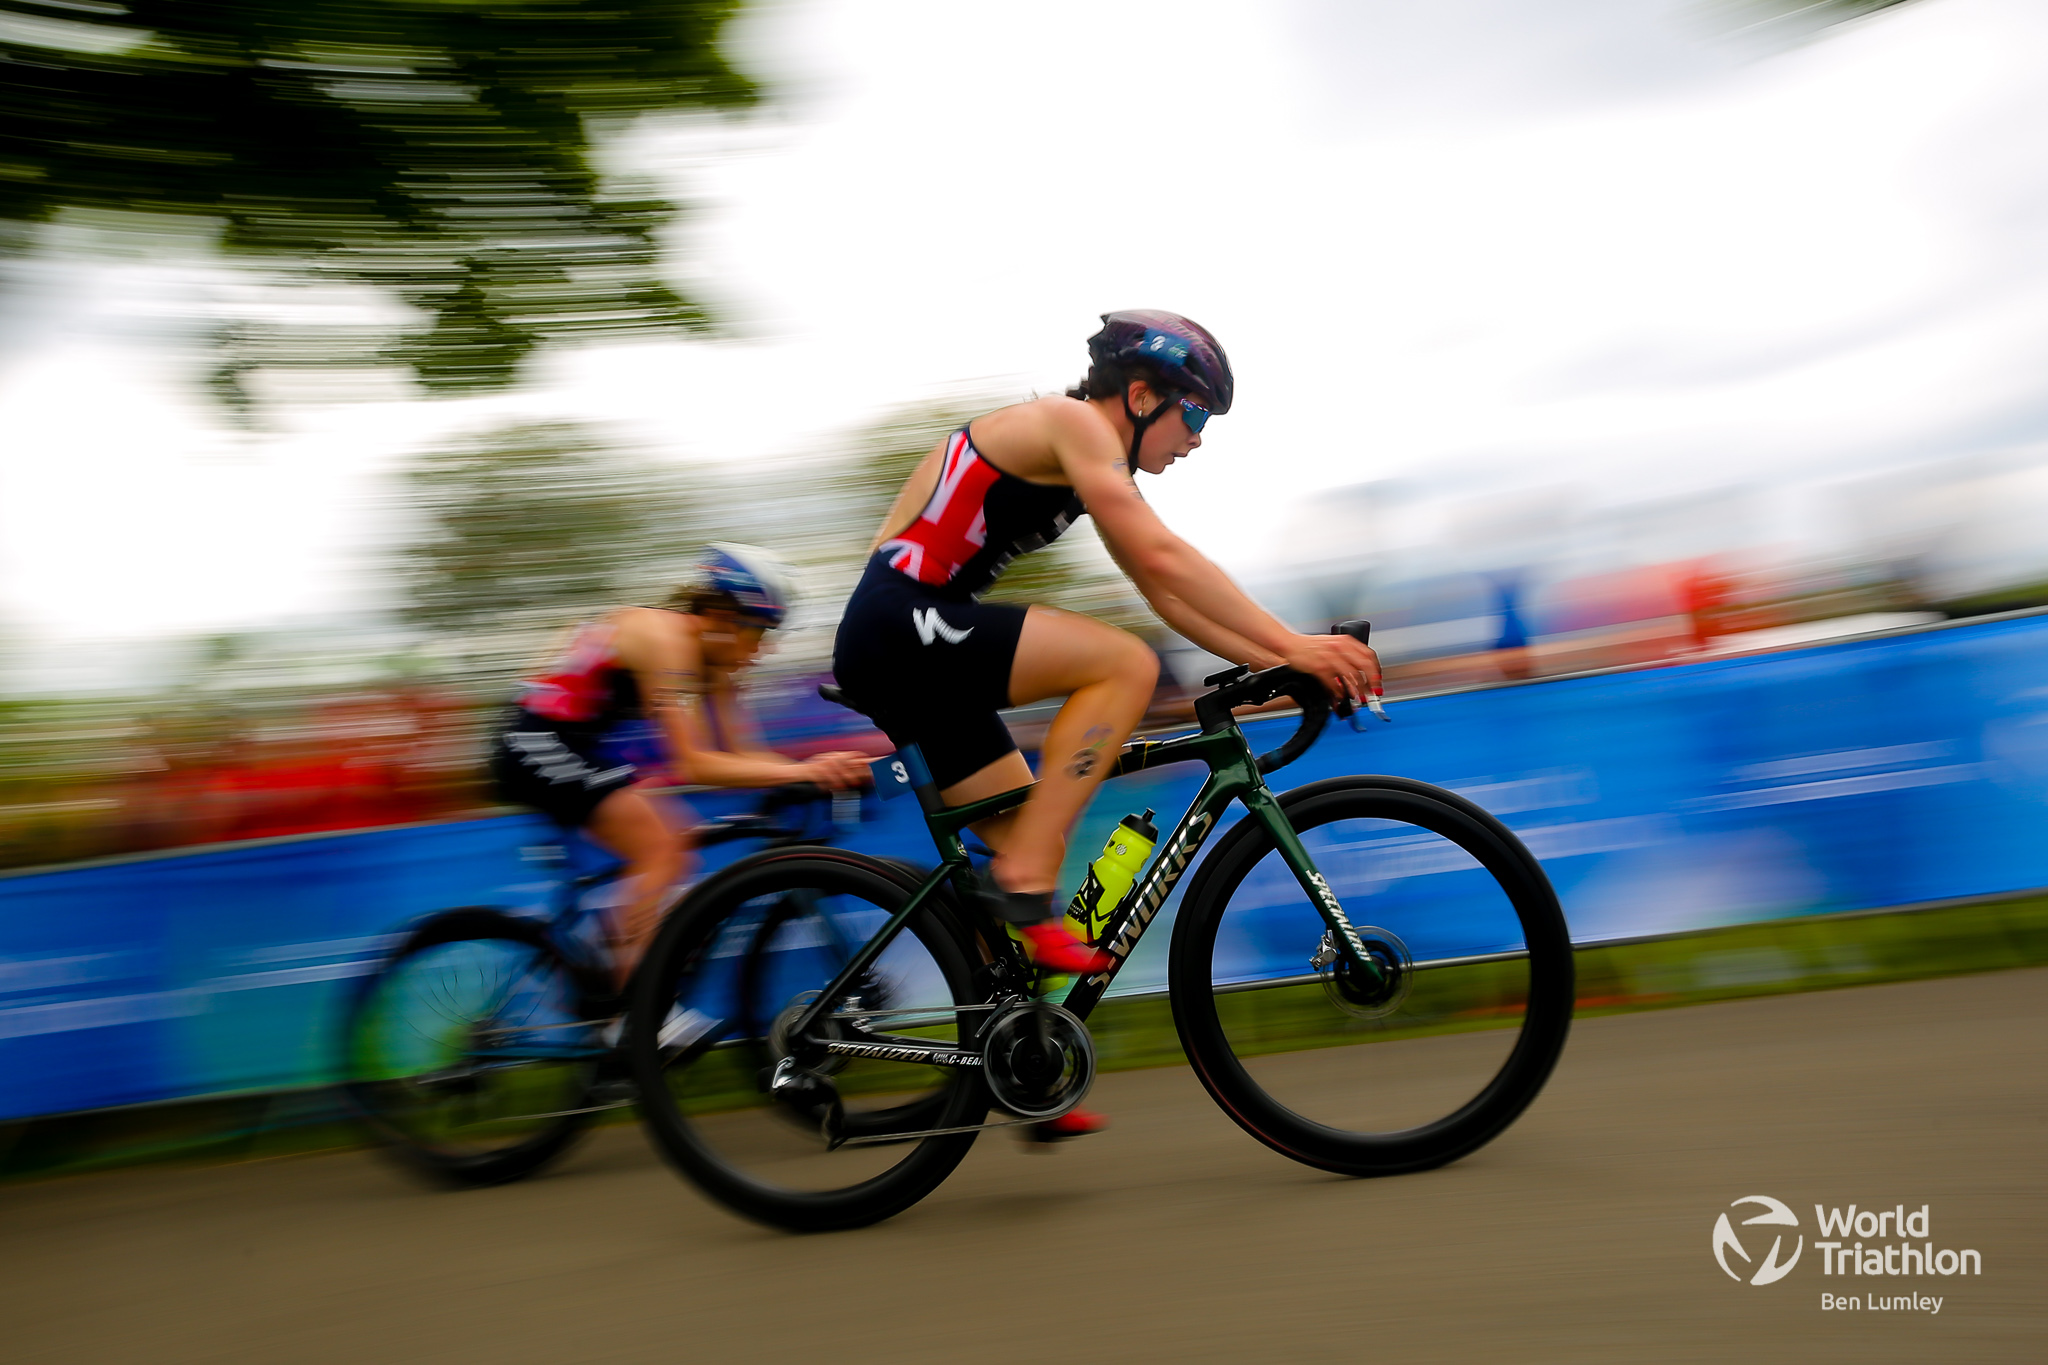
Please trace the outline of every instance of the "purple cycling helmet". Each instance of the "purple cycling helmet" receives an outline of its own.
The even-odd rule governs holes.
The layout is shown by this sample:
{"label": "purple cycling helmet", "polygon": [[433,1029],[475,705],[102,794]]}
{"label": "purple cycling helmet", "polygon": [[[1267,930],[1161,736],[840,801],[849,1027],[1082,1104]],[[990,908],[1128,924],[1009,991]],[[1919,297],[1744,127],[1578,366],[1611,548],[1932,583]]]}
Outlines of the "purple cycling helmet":
{"label": "purple cycling helmet", "polygon": [[1235,387],[1231,368],[1222,347],[1208,330],[1182,315],[1159,310],[1122,310],[1102,315],[1103,327],[1088,340],[1091,361],[1119,365],[1145,361],[1158,370],[1168,382],[1185,389],[1217,416],[1229,412]]}

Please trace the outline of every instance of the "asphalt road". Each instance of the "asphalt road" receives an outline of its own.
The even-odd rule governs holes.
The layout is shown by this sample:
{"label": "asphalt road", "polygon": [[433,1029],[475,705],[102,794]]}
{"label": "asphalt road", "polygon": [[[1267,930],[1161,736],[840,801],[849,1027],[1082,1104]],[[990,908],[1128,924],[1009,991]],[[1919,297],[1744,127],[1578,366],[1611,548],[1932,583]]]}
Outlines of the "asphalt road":
{"label": "asphalt road", "polygon": [[[1286,1162],[1237,1131],[1181,1069],[1107,1075],[1095,1095],[1117,1126],[1104,1136],[1043,1154],[990,1134],[941,1191],[905,1216],[867,1231],[799,1239],[735,1221],[673,1178],[634,1129],[607,1130],[548,1177],[498,1191],[425,1193],[369,1154],[304,1157],[218,1168],[137,1170],[0,1189],[0,1359],[30,1362],[293,1362],[826,1362],[1193,1361],[2034,1361],[2048,1356],[2048,971],[2026,971],[1582,1020],[1548,1091],[1505,1137],[1451,1169],[1385,1181],[1344,1181]],[[1981,1252],[1981,1277],[1827,1277],[1812,1246],[1785,1280],[1760,1288],[1725,1277],[1709,1249],[1716,1215],[1752,1193],[1784,1200],[1814,1242],[1812,1205],[1928,1208],[1934,1245]],[[1822,1311],[1822,1293],[1941,1296],[1941,1311]]]}

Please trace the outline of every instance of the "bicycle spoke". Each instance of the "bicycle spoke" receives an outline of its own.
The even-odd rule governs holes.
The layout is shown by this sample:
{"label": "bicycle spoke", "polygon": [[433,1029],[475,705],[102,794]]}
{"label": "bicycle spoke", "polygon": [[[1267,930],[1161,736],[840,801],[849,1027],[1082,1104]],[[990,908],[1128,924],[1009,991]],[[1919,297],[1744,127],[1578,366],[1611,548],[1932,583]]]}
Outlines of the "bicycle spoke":
{"label": "bicycle spoke", "polygon": [[367,985],[351,1016],[349,1092],[388,1140],[429,1170],[470,1184],[515,1178],[559,1150],[591,1107],[582,1100],[601,1049],[594,1041],[595,1025],[578,1017],[578,990],[567,966],[531,925],[520,925],[488,912],[454,912],[440,932],[431,924]]}

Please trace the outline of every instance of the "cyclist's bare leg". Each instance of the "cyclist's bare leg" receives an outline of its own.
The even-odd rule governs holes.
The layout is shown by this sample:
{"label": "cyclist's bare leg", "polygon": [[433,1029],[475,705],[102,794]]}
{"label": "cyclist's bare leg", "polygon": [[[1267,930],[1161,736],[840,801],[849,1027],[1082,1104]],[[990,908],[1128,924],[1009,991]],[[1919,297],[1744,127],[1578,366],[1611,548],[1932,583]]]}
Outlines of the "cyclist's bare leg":
{"label": "cyclist's bare leg", "polygon": [[[1055,889],[1068,833],[1150,703],[1157,678],[1157,656],[1136,636],[1088,617],[1033,605],[1026,619],[1011,672],[1010,699],[1016,706],[1062,694],[1069,697],[1045,735],[1040,777],[1029,798],[1016,811],[976,825],[976,831],[998,854],[991,868],[999,885],[1014,892],[1047,892]],[[1008,790],[1031,780],[1021,755],[1010,754],[941,793],[951,805]]]}
{"label": "cyclist's bare leg", "polygon": [[[974,830],[997,854],[992,870],[999,886],[1011,891],[1054,890],[1069,832],[1148,706],[1157,681],[1157,656],[1135,636],[1084,616],[1033,606],[1027,617],[1010,676],[1013,705],[1065,694],[1069,698],[1044,737],[1039,781],[1022,807],[976,825]],[[1032,780],[1023,755],[1012,752],[941,793],[947,804],[958,804],[1014,789]],[[1049,1143],[1099,1132],[1107,1122],[1093,1111],[1074,1109],[1060,1119],[1025,1129],[1035,1143]]]}
{"label": "cyclist's bare leg", "polygon": [[629,899],[613,910],[611,933],[618,982],[622,990],[659,923],[662,908],[692,863],[683,830],[678,829],[646,795],[630,787],[611,794],[597,806],[584,830],[594,841],[627,861],[622,877]]}
{"label": "cyclist's bare leg", "polygon": [[[941,790],[941,798],[947,805],[958,805],[1031,785],[1035,779],[1023,754],[1013,751],[959,782]],[[1017,810],[1012,810],[973,824],[970,828],[990,849],[1001,849],[1007,841],[1007,832],[1015,821]]]}

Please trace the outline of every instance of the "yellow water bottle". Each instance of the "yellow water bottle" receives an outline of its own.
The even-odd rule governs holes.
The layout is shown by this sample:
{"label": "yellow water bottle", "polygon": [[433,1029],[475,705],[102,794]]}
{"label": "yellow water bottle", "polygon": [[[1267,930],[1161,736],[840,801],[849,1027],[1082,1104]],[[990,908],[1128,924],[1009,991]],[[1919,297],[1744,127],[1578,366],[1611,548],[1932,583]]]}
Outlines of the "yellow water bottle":
{"label": "yellow water bottle", "polygon": [[1100,855],[1089,866],[1084,882],[1066,911],[1074,936],[1098,946],[1115,914],[1125,901],[1159,838],[1152,821],[1154,811],[1149,808],[1141,815],[1126,815],[1113,830]]}

